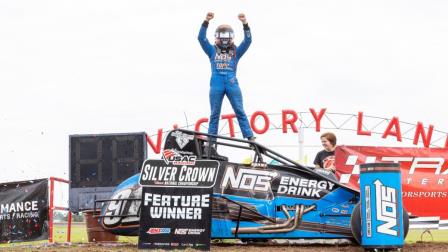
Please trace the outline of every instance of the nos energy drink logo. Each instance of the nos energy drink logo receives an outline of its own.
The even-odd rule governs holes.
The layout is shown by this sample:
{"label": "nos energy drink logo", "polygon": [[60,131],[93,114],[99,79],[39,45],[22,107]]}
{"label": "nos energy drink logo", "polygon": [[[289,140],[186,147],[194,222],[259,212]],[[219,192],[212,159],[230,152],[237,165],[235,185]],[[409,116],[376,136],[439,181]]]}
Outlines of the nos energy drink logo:
{"label": "nos energy drink logo", "polygon": [[379,222],[377,228],[377,232],[389,235],[398,236],[397,225],[398,224],[397,193],[395,188],[389,187],[383,185],[380,180],[375,180],[374,183],[375,187],[376,207],[376,217]]}

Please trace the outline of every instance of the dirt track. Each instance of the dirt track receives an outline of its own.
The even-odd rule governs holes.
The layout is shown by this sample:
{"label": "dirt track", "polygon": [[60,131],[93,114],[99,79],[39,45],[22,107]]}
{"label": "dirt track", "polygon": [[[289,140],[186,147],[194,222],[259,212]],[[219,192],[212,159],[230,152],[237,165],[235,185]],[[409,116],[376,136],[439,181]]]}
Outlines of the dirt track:
{"label": "dirt track", "polygon": [[[315,252],[338,251],[364,251],[361,247],[350,245],[322,245],[318,246],[314,245],[269,245],[265,246],[261,245],[227,245],[213,245],[211,251],[243,251],[248,252],[257,251],[311,251]],[[124,252],[135,251],[145,251],[143,250],[138,250],[136,245],[126,245],[122,244],[118,245],[108,245],[86,244],[80,244],[64,245],[60,244],[58,245],[35,247],[18,247],[0,248],[0,251],[20,251],[39,252],[43,251],[48,252],[52,251],[56,252],[63,251],[73,251],[92,252],[120,251]],[[448,251],[448,243],[415,243],[413,244],[406,244],[403,251],[420,251],[431,252]],[[188,251],[194,251],[189,249]]]}

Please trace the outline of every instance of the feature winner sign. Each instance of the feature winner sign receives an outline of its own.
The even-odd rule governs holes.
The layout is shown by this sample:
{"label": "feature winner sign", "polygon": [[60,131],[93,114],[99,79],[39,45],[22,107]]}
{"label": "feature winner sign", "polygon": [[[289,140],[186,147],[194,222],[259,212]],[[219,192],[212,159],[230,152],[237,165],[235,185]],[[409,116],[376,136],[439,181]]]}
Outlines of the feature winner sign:
{"label": "feature winner sign", "polygon": [[181,156],[174,150],[164,150],[163,160],[146,160],[142,168],[139,182],[143,187],[141,213],[140,218],[139,249],[169,249],[192,248],[206,250],[210,250],[211,217],[212,197],[213,189],[219,170],[219,162],[208,160],[196,161],[196,156],[190,155]]}

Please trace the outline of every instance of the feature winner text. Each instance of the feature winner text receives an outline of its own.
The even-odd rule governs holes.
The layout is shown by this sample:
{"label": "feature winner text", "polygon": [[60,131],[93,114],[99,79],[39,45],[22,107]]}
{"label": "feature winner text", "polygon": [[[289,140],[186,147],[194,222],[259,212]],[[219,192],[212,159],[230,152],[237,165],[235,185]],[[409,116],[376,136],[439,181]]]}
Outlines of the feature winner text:
{"label": "feature winner text", "polygon": [[150,206],[149,213],[151,219],[181,219],[194,220],[192,219],[200,220],[202,217],[202,208],[208,208],[210,204],[210,198],[209,194],[195,195],[166,195],[149,193],[145,193],[144,198],[144,206]]}

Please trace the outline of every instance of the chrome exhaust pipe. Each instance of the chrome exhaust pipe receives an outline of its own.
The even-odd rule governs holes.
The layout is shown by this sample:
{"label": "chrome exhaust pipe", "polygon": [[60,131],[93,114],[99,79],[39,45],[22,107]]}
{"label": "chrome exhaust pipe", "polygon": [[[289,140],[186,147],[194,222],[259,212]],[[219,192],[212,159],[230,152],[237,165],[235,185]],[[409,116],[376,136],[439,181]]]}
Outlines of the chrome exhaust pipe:
{"label": "chrome exhaust pipe", "polygon": [[295,209],[294,224],[291,226],[286,228],[274,229],[267,229],[259,230],[259,233],[264,233],[262,234],[269,233],[284,233],[292,231],[301,223],[301,218],[302,220],[304,206],[302,205],[296,205]]}
{"label": "chrome exhaust pipe", "polygon": [[[287,227],[293,222],[294,218],[291,218],[287,209],[285,205],[282,205],[282,210],[285,215],[286,215],[287,219],[286,221],[280,224],[267,225],[263,226],[255,227],[239,228],[238,230],[238,234],[242,234],[257,233],[260,231],[258,230],[269,229],[278,229]],[[233,228],[232,231],[233,234],[235,234],[236,230],[236,228]]]}
{"label": "chrome exhaust pipe", "polygon": [[[310,206],[305,209],[305,205],[295,205],[295,215],[292,219],[289,214],[285,205],[282,205],[282,210],[287,217],[286,221],[280,224],[268,225],[256,227],[244,228],[238,228],[238,234],[263,233],[261,234],[272,233],[284,233],[292,231],[296,229],[301,223],[303,215],[314,209],[315,209],[315,205]],[[231,233],[236,234],[236,228],[233,228]],[[290,224],[293,223],[293,225]]]}

